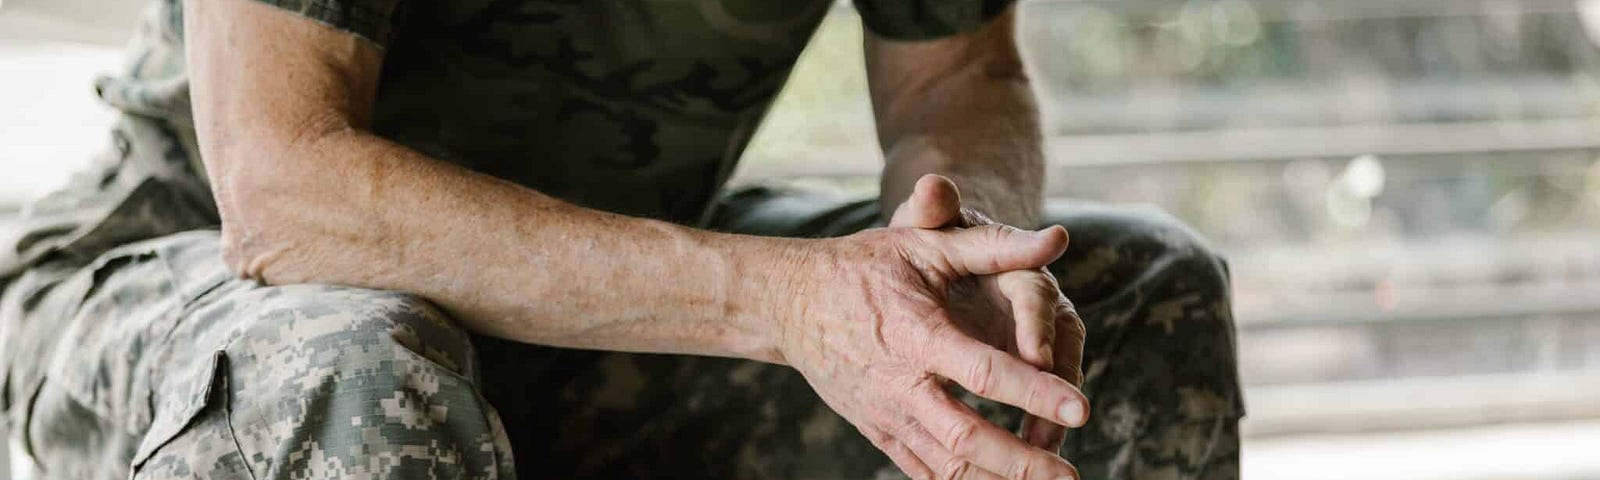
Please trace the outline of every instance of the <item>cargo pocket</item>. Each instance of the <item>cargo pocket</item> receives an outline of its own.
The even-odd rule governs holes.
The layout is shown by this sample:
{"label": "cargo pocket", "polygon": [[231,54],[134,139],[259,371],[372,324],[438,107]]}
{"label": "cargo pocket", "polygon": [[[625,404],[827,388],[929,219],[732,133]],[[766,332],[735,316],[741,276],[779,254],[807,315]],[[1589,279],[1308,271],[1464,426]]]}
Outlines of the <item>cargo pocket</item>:
{"label": "cargo pocket", "polygon": [[[7,415],[19,452],[30,458],[26,461],[51,476],[76,476],[96,471],[96,464],[72,457],[102,453],[84,442],[89,438],[109,439],[105,448],[115,449],[113,426],[128,426],[141,429],[148,424],[148,409],[139,402],[129,402],[128,393],[146,390],[144,369],[139,362],[149,335],[143,333],[149,326],[164,327],[159,320],[171,316],[170,279],[152,261],[154,252],[136,245],[110,252],[83,268],[60,267],[35,269],[22,276],[3,302],[0,364],[3,368]],[[122,321],[124,317],[151,321]]]}
{"label": "cargo pocket", "polygon": [[132,479],[185,478],[246,479],[253,478],[246,467],[229,423],[227,355],[219,349],[202,361],[195,362],[188,370],[175,375],[156,392],[152,400],[156,409],[151,427],[139,443],[131,463]]}

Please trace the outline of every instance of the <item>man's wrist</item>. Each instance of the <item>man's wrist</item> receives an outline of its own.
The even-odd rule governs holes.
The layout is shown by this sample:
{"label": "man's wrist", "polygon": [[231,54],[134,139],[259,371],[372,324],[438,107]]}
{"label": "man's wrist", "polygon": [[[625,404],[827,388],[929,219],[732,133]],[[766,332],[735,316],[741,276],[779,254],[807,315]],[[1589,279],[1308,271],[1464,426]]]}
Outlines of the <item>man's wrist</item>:
{"label": "man's wrist", "polygon": [[742,357],[777,364],[787,364],[782,348],[794,327],[794,320],[803,317],[808,306],[799,300],[805,298],[816,280],[815,267],[818,247],[827,240],[763,238],[746,237],[751,239],[751,247],[735,257],[730,283],[727,311],[731,313],[729,321],[735,322],[740,330],[747,332],[741,345],[734,345]]}
{"label": "man's wrist", "polygon": [[952,181],[960,192],[963,211],[969,210],[981,213],[983,222],[974,221],[973,225],[1001,223],[1024,229],[1038,228],[1042,203],[1039,185],[1022,179],[1008,178],[995,172],[959,172],[960,168],[948,161],[944,154],[934,149],[924,149],[908,154],[909,148],[897,148],[890,153],[890,160],[884,171],[880,192],[881,216],[886,222],[898,206],[909,198],[918,179],[928,174],[938,174]]}

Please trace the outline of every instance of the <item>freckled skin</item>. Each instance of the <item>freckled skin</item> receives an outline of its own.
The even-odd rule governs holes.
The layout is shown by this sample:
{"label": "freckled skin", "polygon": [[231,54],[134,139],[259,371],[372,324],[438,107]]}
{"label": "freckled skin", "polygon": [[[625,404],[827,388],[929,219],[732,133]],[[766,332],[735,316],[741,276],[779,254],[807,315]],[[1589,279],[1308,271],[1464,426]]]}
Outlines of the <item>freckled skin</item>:
{"label": "freckled skin", "polygon": [[[947,222],[902,225],[836,239],[796,240],[720,234],[578,207],[523,187],[428,157],[367,131],[383,54],[367,42],[253,2],[185,2],[196,128],[223,225],[223,256],[238,274],[271,284],[322,283],[413,293],[440,305],[468,329],[481,334],[557,347],[738,357],[787,364],[802,372],[822,397],[914,477],[981,469],[1001,476],[1024,464],[1031,479],[1073,474],[1069,464],[983,420],[940,389],[940,377],[1058,424],[1081,424],[1083,418],[1059,419],[1058,404],[1085,400],[1030,348],[1023,359],[973,339],[949,317],[946,287],[964,277],[1038,270],[1061,254],[1067,237],[1059,227],[1033,234],[998,225],[935,231]],[[1035,112],[1011,37],[1010,12],[976,32],[927,42],[895,42],[872,37],[868,45],[873,100],[889,162],[884,175],[885,204],[900,204],[921,175],[938,172],[969,188],[972,204],[1020,225],[1036,222],[1042,169]],[[256,74],[258,65],[273,65],[275,75]],[[1059,437],[1038,441],[1053,449]]]}

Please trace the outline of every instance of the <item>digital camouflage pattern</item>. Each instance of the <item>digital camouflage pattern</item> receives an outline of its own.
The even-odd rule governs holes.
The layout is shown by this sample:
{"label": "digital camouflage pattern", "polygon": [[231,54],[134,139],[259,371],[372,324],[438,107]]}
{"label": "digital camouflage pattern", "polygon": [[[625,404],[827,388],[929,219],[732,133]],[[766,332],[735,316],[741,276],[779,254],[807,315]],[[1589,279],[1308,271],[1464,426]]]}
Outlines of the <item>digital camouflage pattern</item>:
{"label": "digital camouflage pattern", "polygon": [[[817,399],[802,377],[788,368],[728,359],[583,351],[522,345],[466,334],[427,301],[399,293],[316,285],[266,287],[231,277],[217,255],[216,214],[195,145],[182,52],[181,13],[175,0],[161,0],[148,12],[124,70],[95,84],[102,99],[122,111],[104,154],[67,186],[33,203],[17,219],[0,220],[0,402],[13,439],[44,478],[468,478],[545,477],[854,478],[897,475],[887,459]],[[828,3],[702,0],[609,2],[502,0],[412,3],[304,1],[286,7],[388,45],[377,130],[429,153],[593,207],[756,235],[836,236],[872,226],[879,215],[872,201],[850,203],[758,188],[711,200]],[[1063,452],[1089,478],[1236,478],[1240,397],[1225,265],[1187,230],[1161,214],[1072,204],[1049,212],[1072,232],[1073,246],[1052,268],[1087,323],[1086,385],[1094,416],[1086,427],[1071,432]],[[895,38],[930,38],[971,27],[1006,2],[862,2],[868,28]],[[990,419],[1015,427],[1019,412],[972,399]]]}
{"label": "digital camouflage pattern", "polygon": [[8,418],[15,439],[30,454],[43,478],[128,478],[186,478],[460,478],[512,478],[512,461],[498,417],[473,386],[478,372],[469,337],[429,303],[404,294],[316,285],[264,287],[233,278],[219,260],[217,232],[194,231],[121,246],[62,279],[39,270],[26,273],[5,294],[5,315],[6,341],[7,362]]}

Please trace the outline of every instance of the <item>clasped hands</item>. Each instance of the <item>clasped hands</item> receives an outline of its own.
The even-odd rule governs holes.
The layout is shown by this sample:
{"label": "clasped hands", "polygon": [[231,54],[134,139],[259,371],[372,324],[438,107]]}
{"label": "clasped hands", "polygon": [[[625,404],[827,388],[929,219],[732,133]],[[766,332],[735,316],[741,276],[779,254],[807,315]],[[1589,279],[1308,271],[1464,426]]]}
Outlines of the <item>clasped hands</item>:
{"label": "clasped hands", "polygon": [[[990,478],[1043,479],[1078,478],[1075,469],[1057,455],[1067,427],[1081,427],[1088,418],[1088,401],[1075,386],[1082,383],[1080,364],[1084,335],[1083,323],[1044,267],[1065,252],[1069,235],[1059,225],[1032,232],[997,224],[971,211],[963,212],[955,185],[945,178],[930,174],[919,180],[910,198],[896,210],[888,227],[810,243],[811,252],[795,263],[796,277],[818,280],[798,283],[791,311],[781,312],[778,344],[782,360],[802,373],[824,401],[853,424],[912,478]],[[1028,414],[1019,436],[996,426],[961,402],[951,390],[953,383],[979,396],[1021,408]]]}

